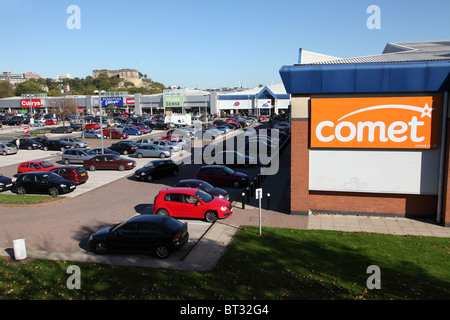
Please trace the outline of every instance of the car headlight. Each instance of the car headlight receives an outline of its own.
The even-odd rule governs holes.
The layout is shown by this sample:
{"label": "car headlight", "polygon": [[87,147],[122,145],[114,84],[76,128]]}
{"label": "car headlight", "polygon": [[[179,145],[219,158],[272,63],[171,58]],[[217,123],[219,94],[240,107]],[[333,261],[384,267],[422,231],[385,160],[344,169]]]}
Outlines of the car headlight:
{"label": "car headlight", "polygon": [[141,175],[146,175],[146,172],[141,172]]}
{"label": "car headlight", "polygon": [[63,188],[68,187],[66,186],[68,185],[64,184],[59,185]]}
{"label": "car headlight", "polygon": [[219,208],[223,211],[227,211],[229,209],[225,206],[221,206],[223,207]]}
{"label": "car headlight", "polygon": [[130,166],[134,164],[131,162],[128,163],[129,167]]}
{"label": "car headlight", "polygon": [[224,198],[224,196],[223,195],[219,195],[219,198]]}

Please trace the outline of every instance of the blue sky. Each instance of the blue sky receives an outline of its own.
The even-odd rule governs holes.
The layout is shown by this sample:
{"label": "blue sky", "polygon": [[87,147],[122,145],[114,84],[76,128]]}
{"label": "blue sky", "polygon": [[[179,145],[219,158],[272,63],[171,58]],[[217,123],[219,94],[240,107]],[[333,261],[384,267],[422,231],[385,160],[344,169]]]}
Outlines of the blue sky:
{"label": "blue sky", "polygon": [[[51,78],[69,73],[74,77],[92,76],[93,69],[115,69],[130,68],[137,69],[155,81],[183,87],[214,88],[236,86],[240,83],[252,87],[262,84],[281,83],[279,71],[282,66],[295,64],[298,60],[298,48],[344,58],[381,53],[387,42],[397,42],[450,39],[450,0],[419,1],[415,0],[330,0],[314,1],[292,0],[226,0],[157,1],[149,0],[108,1],[46,0],[0,0],[0,7],[0,71],[11,71],[15,73],[32,72]],[[371,30],[367,28],[366,21],[371,15],[366,12],[370,4],[379,6],[381,14],[381,29]],[[72,17],[66,10],[71,4],[80,7],[80,29],[68,29],[66,22]]]}

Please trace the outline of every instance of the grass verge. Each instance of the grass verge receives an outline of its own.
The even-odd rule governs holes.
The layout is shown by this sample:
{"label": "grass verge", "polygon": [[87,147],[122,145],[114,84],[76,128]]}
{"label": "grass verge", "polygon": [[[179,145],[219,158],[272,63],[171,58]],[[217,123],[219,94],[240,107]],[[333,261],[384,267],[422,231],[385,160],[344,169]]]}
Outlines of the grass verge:
{"label": "grass verge", "polygon": [[0,204],[29,204],[27,205],[36,204],[42,204],[58,200],[61,198],[49,196],[31,195],[26,195],[4,194],[0,194]]}
{"label": "grass verge", "polygon": [[[423,237],[325,231],[264,228],[262,236],[258,236],[258,228],[248,227],[238,231],[231,245],[214,270],[205,272],[191,272],[177,270],[119,266],[79,262],[32,260],[22,263],[7,259],[0,260],[0,300],[16,299],[51,300],[57,299],[98,300],[109,299],[190,300],[200,299],[217,300],[225,299],[266,300],[330,299],[347,300],[415,300],[448,299],[450,285],[449,272],[449,238]],[[67,268],[71,265],[79,266],[81,275],[81,289],[67,289],[68,276]],[[381,289],[368,289],[367,280],[372,274],[366,272],[370,265],[377,265],[380,269]]]}

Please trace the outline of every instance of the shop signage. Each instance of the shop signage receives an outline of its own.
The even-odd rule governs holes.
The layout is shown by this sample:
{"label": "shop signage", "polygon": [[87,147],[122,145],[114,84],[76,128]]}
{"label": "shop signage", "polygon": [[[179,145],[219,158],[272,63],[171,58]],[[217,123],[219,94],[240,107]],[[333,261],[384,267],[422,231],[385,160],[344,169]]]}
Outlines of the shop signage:
{"label": "shop signage", "polygon": [[183,96],[163,96],[163,107],[183,107]]}
{"label": "shop signage", "polygon": [[[41,99],[32,99],[31,102],[31,107],[34,108],[40,108],[41,106]],[[21,99],[21,107],[24,108],[30,108],[30,99]]]}
{"label": "shop signage", "polygon": [[102,97],[101,99],[102,107],[111,106],[109,105],[119,106],[123,106],[123,98],[121,97]]}
{"label": "shop signage", "polygon": [[258,108],[270,108],[272,107],[271,103],[272,103],[270,99],[266,100],[258,100]]}
{"label": "shop signage", "polygon": [[129,105],[134,105],[135,103],[135,99],[133,98],[126,98],[126,104]]}
{"label": "shop signage", "polygon": [[311,148],[325,148],[402,149],[433,149],[438,147],[440,120],[441,96],[419,96],[417,97],[382,97],[360,98],[321,98],[311,99],[311,129],[310,142]]}

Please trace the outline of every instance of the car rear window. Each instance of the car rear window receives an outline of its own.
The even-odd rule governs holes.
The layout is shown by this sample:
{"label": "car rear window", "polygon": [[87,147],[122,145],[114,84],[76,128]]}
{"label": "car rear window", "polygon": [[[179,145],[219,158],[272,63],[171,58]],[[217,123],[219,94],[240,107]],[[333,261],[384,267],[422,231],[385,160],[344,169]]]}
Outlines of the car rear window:
{"label": "car rear window", "polygon": [[166,227],[170,230],[173,231],[175,231],[179,229],[184,225],[179,221],[175,219],[171,218],[166,218],[164,222]]}
{"label": "car rear window", "polygon": [[87,171],[82,167],[78,167],[74,170],[78,173],[84,173]]}

